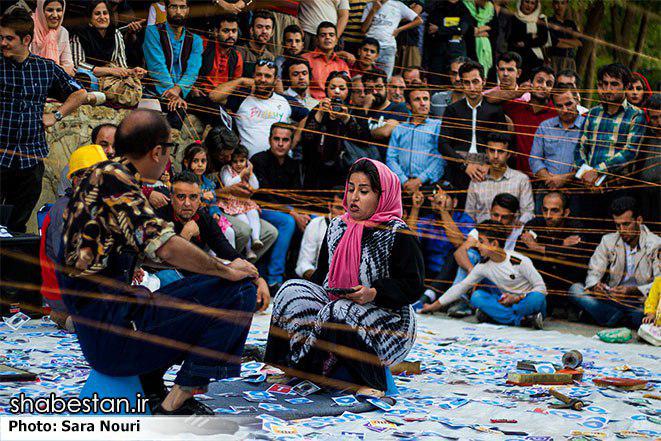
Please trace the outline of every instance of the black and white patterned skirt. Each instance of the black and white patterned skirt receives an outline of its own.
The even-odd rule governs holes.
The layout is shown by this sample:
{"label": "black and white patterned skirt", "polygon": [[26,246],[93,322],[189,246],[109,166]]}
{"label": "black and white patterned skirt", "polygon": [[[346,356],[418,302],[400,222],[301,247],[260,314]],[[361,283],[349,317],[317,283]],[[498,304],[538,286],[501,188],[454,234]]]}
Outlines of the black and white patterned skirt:
{"label": "black and white patterned skirt", "polygon": [[[267,346],[266,362],[294,367],[304,367],[319,361],[319,355],[332,353],[336,357],[352,365],[354,372],[360,371],[359,376],[371,387],[382,387],[383,366],[388,366],[402,362],[411,349],[416,338],[416,327],[415,316],[410,306],[395,310],[384,309],[371,303],[363,305],[344,299],[330,301],[324,288],[307,280],[292,280],[285,283],[275,297],[271,325],[272,329]],[[290,339],[277,339],[274,330],[285,330]],[[353,351],[352,355],[347,357],[343,348],[349,348],[360,352]],[[369,380],[375,377],[368,372],[375,372],[380,379],[375,382]],[[356,353],[366,353],[365,360],[360,360]],[[378,358],[378,362],[372,362],[375,354]],[[338,349],[329,351],[329,347]],[[379,369],[382,375],[378,375]]]}

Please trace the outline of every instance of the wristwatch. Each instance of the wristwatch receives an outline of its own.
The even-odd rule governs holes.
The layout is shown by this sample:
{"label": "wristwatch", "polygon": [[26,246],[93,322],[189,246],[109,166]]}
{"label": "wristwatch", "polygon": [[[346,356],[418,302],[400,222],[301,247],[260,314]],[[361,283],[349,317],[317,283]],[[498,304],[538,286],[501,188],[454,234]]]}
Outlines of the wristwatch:
{"label": "wristwatch", "polygon": [[54,111],[54,116],[56,121],[58,122],[62,120],[64,116],[62,114],[59,110],[55,112]]}

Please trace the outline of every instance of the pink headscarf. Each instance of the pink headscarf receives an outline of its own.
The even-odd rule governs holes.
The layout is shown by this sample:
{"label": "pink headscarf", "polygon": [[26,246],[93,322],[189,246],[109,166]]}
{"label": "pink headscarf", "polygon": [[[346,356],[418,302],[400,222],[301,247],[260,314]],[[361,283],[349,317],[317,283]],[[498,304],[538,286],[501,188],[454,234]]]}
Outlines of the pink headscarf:
{"label": "pink headscarf", "polygon": [[[365,221],[356,221],[351,218],[348,212],[343,215],[342,219],[347,225],[347,229],[343,235],[333,255],[329,271],[328,286],[334,288],[349,288],[360,284],[359,273],[361,258],[361,245],[364,227],[370,227],[396,219],[401,219],[403,213],[401,193],[401,184],[399,179],[384,163],[367,158],[360,158],[354,164],[364,160],[370,161],[377,168],[381,186],[381,193],[377,207],[373,215]],[[347,179],[343,201],[343,208],[348,211],[347,197],[348,183]],[[334,300],[335,296],[329,296]]]}
{"label": "pink headscarf", "polygon": [[64,18],[65,0],[38,0],[33,16],[34,24],[34,37],[32,47],[32,52],[37,55],[45,58],[53,60],[56,64],[60,65],[60,56],[58,46],[59,40],[59,36],[62,20],[56,29],[49,29],[44,10],[44,6],[52,1],[57,1],[61,3],[63,7],[63,16]]}

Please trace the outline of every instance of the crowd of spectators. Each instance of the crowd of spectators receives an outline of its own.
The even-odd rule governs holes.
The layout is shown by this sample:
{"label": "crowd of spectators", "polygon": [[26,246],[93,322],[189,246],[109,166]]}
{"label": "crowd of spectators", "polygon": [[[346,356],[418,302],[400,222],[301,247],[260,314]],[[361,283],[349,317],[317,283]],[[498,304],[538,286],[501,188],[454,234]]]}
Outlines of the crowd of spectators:
{"label": "crowd of spectators", "polygon": [[[151,3],[123,0],[21,0],[0,18],[0,140],[1,204],[13,206],[7,228],[22,234],[40,196],[48,148],[45,132],[83,104],[134,108],[156,103],[174,129],[182,129],[194,115],[207,127],[181,156],[173,155],[163,177],[142,187],[144,196],[162,218],[174,223],[176,232],[211,253],[243,256],[256,263],[273,296],[288,278],[312,278],[329,221],[343,212],[341,197],[350,166],[361,157],[383,162],[400,179],[406,222],[421,242],[426,272],[425,290],[416,308],[424,312],[447,308],[451,315],[464,316],[477,311],[480,320],[516,325],[528,322],[540,328],[547,313],[566,314],[612,326],[624,321],[634,327],[643,322],[643,304],[655,279],[659,274],[659,134],[661,130],[661,100],[643,75],[617,63],[598,67],[597,84],[581,84],[574,58],[582,40],[566,0],[553,0],[553,17],[544,16],[540,0],[446,0],[308,0],[272,3],[267,9],[251,9],[250,2],[169,0]],[[90,139],[112,160],[115,126],[102,123]],[[63,169],[60,194],[70,199],[79,176]],[[153,271],[161,287],[185,276],[175,271]],[[44,103],[51,98],[63,103],[56,112],[44,114]],[[234,249],[224,250],[218,235],[225,236]]]}

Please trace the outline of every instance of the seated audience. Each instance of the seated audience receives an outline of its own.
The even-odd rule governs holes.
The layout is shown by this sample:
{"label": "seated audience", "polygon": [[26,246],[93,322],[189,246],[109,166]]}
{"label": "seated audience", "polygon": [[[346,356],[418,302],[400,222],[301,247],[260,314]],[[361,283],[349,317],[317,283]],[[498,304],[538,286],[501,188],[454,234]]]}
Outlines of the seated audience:
{"label": "seated audience", "polygon": [[507,251],[503,248],[509,232],[496,221],[488,220],[476,225],[479,236],[477,245],[482,261],[473,268],[465,279],[452,287],[434,303],[423,306],[423,312],[432,312],[452,303],[472,288],[477,287],[471,296],[471,304],[477,311],[476,315],[479,322],[490,321],[500,324],[520,326],[525,320],[537,329],[543,329],[543,321],[546,314],[546,287],[543,279],[529,258],[515,251]]}
{"label": "seated audience", "polygon": [[[362,387],[356,392],[382,396],[386,388],[385,366],[395,365],[403,360],[412,348],[415,338],[416,319],[409,304],[415,302],[423,289],[424,265],[418,242],[402,219],[401,185],[396,176],[383,164],[366,158],[356,162],[349,171],[343,203],[346,214],[331,221],[319,258],[313,281],[293,280],[284,284],[275,298],[271,324],[264,361],[269,364],[289,366],[312,374],[340,377]],[[330,353],[328,345],[342,345],[374,356],[369,359],[346,356],[337,350]]]}
{"label": "seated audience", "polygon": [[87,26],[82,27],[75,32],[71,39],[71,50],[74,67],[84,80],[85,86],[92,90],[99,90],[99,78],[108,76],[121,78],[130,77],[141,79],[148,72],[141,67],[129,68],[127,62],[124,35],[111,23],[110,14],[110,3],[106,0],[94,0],[87,5]]}
{"label": "seated audience", "polygon": [[448,164],[446,175],[458,190],[467,190],[470,180],[478,182],[484,180],[488,171],[486,160],[485,150],[487,135],[493,131],[504,131],[506,120],[501,105],[492,104],[483,99],[482,94],[485,82],[484,71],[481,65],[473,61],[467,61],[460,66],[459,73],[463,87],[465,98],[450,105],[445,109],[439,142],[439,150]]}
{"label": "seated audience", "polygon": [[[417,230],[425,260],[425,273],[434,280],[431,284],[432,289],[426,289],[424,294],[427,298],[427,302],[432,302],[450,287],[457,271],[458,267],[453,254],[464,242],[468,234],[474,227],[475,223],[472,217],[465,213],[459,206],[459,199],[453,185],[444,180],[430,198],[432,214],[419,219]],[[455,316],[452,307],[448,312],[450,316]]]}
{"label": "seated audience", "polygon": [[181,129],[185,118],[185,110],[189,107],[186,100],[197,79],[202,62],[203,43],[201,37],[186,29],[185,24],[189,14],[189,5],[188,0],[166,0],[167,16],[166,23],[148,26],[145,33],[143,48],[146,65],[157,96],[167,111],[168,121],[173,128]]}
{"label": "seated audience", "polygon": [[[105,123],[97,126],[92,130],[91,137],[91,144],[101,146],[105,154],[108,158],[112,158],[115,156],[114,147],[114,139],[117,126],[115,124]],[[68,176],[69,176],[70,172],[68,163],[63,169],[60,175],[60,178],[57,189],[57,194],[59,197],[64,196],[67,190],[72,188],[72,183]]]}
{"label": "seated audience", "polygon": [[346,62],[334,51],[338,40],[337,27],[333,23],[327,22],[323,22],[318,25],[316,36],[316,47],[314,51],[303,54],[303,58],[307,60],[312,70],[312,79],[310,91],[314,98],[320,100],[325,97],[325,87],[327,79],[331,72],[338,71],[344,71],[349,73],[350,69]]}
{"label": "seated audience", "polygon": [[214,32],[207,38],[203,39],[204,47],[202,55],[202,62],[195,85],[191,90],[186,102],[192,105],[191,111],[205,123],[215,125],[220,119],[220,114],[217,110],[218,106],[210,100],[208,96],[210,92],[221,84],[242,77],[243,73],[243,58],[236,48],[239,30],[239,18],[235,15],[224,15],[217,18]]}
{"label": "seated audience", "polygon": [[[387,85],[388,99],[393,103],[399,104],[400,103],[406,103],[404,92],[407,87],[405,81],[401,75],[394,75],[390,77]],[[419,87],[422,84],[418,84]]]}
{"label": "seated audience", "polygon": [[262,208],[261,218],[272,224],[278,231],[278,236],[273,247],[270,258],[266,266],[266,279],[275,292],[284,280],[285,267],[288,250],[296,228],[303,232],[310,221],[310,216],[299,211],[291,205],[295,199],[295,191],[301,189],[300,162],[291,158],[290,153],[295,128],[289,125],[281,123],[271,125],[269,139],[269,150],[259,152],[252,157],[253,171],[261,187],[270,190],[288,190],[292,192],[292,196],[287,196],[285,192],[258,192],[254,198],[259,200]]}
{"label": "seated audience", "polygon": [[[261,229],[261,225],[259,212],[260,208],[255,202],[248,199],[241,199],[227,194],[224,198],[219,199],[219,206],[225,214],[233,215],[249,226],[251,231],[250,235],[251,239],[248,243],[246,249],[246,258],[250,261],[257,261],[257,256],[253,249],[258,251],[265,245],[260,241]],[[253,172],[253,167],[248,159],[249,151],[244,147],[240,145],[232,153],[230,164],[223,166],[220,173],[220,177],[224,187],[230,187],[235,184],[241,182],[249,186],[251,190],[257,190],[259,187],[259,183]]]}
{"label": "seated audience", "polygon": [[542,216],[534,219],[526,224],[520,237],[517,250],[531,258],[537,269],[541,272],[549,291],[549,306],[567,308],[566,293],[572,284],[584,279],[589,258],[594,248],[593,237],[580,220],[573,218],[567,195],[557,190],[552,190],[543,197],[542,206]]}
{"label": "seated audience", "polygon": [[[220,222],[223,215],[217,203],[217,199],[215,191],[217,187],[216,183],[207,176],[208,155],[207,150],[201,143],[194,143],[187,146],[184,150],[182,160],[182,170],[189,171],[197,177],[199,186],[202,193],[200,199],[203,207],[207,208],[209,212],[216,222]],[[154,208],[160,208],[161,204],[157,204]]]}
{"label": "seated audience", "polygon": [[283,44],[282,48],[283,54],[276,57],[275,62],[278,68],[278,71],[281,77],[285,74],[284,63],[287,61],[293,61],[302,59],[304,51],[303,32],[298,25],[288,25],[283,32]]}
{"label": "seated audience", "polygon": [[[50,317],[58,327],[72,333],[75,332],[73,321],[63,302],[55,270],[55,266],[62,246],[61,241],[64,230],[65,219],[63,214],[74,192],[70,185],[64,194],[59,196],[44,219],[41,229],[40,259],[42,279],[41,293],[51,310]],[[66,168],[68,172],[66,176],[76,187],[85,171],[89,168],[108,159],[102,148],[98,145],[88,145],[77,148],[71,155]]]}
{"label": "seated audience", "polygon": [[328,202],[327,213],[321,216],[317,216],[311,219],[304,232],[295,270],[296,274],[303,279],[310,280],[317,267],[319,255],[325,239],[328,226],[331,220],[337,217],[342,216],[345,212],[342,206],[342,202],[344,187],[340,186],[332,187],[332,200]]}
{"label": "seated audience", "polygon": [[309,114],[302,136],[302,161],[304,177],[304,189],[329,189],[334,186],[339,185],[344,181],[343,177],[348,169],[345,158],[347,154],[345,147],[347,143],[370,138],[367,127],[356,119],[349,110],[348,103],[348,98],[351,81],[346,71],[331,72],[327,79],[325,90],[325,97]]}
{"label": "seated audience", "polygon": [[[414,11],[399,0],[391,0],[387,2],[373,2],[366,4],[363,16],[362,32],[368,37],[373,38],[380,42],[380,49],[377,64],[386,74],[389,79],[392,75],[394,69],[397,52],[397,44],[396,37],[402,32],[420,26],[423,22],[421,17]],[[400,26],[400,21],[406,21],[406,23]]]}
{"label": "seated audience", "polygon": [[310,95],[311,69],[308,62],[301,58],[293,58],[285,61],[282,67],[284,70],[281,74],[283,88],[287,87],[283,95],[291,97],[302,106],[310,110],[319,104],[319,101]]}
{"label": "seated audience", "polygon": [[511,155],[509,134],[494,132],[488,135],[486,152],[488,164],[488,172],[482,181],[471,181],[468,189],[465,212],[472,216],[478,223],[490,219],[490,209],[495,196],[502,193],[508,193],[516,197],[520,204],[520,221],[524,223],[534,218],[534,203],[531,184],[529,178],[521,172],[510,168],[507,163]]}
{"label": "seated audience", "polygon": [[471,60],[466,57],[458,57],[451,61],[448,76],[450,77],[451,87],[448,89],[433,93],[431,99],[431,115],[438,118],[442,117],[447,107],[452,104],[465,98],[461,78],[459,75],[459,68],[466,62]]}
{"label": "seated audience", "polygon": [[621,323],[633,328],[640,326],[644,315],[642,307],[644,300],[648,295],[655,278],[661,275],[661,263],[659,259],[659,251],[661,247],[661,238],[652,232],[645,226],[637,204],[634,198],[624,196],[614,200],[610,207],[611,214],[616,227],[616,232],[604,235],[589,262],[587,278],[584,283],[577,283],[571,286],[569,292],[573,301],[583,310],[600,326],[616,326]]}
{"label": "seated audience", "polygon": [[263,60],[275,61],[275,57],[270,49],[275,25],[275,18],[272,12],[265,10],[258,10],[253,13],[249,30],[249,38],[246,38],[243,45],[237,46],[237,50],[242,56],[244,62],[243,77],[252,78],[255,72],[255,68],[258,61]]}
{"label": "seated audience", "polygon": [[[229,260],[241,259],[241,256],[228,241],[218,224],[201,202],[201,195],[203,191],[200,187],[198,178],[191,171],[184,171],[172,177],[172,196],[171,203],[156,210],[156,215],[162,219],[173,223],[175,232],[185,239],[207,252],[212,252],[217,256]],[[255,283],[257,287],[257,310],[264,310],[268,307],[270,300],[269,290],[264,279],[260,278]],[[165,286],[164,280],[172,282],[192,274],[186,271],[165,270],[157,273],[162,282],[160,286]],[[179,274],[173,277],[172,273]],[[161,273],[171,273],[166,275]]]}
{"label": "seated audience", "polygon": [[[578,101],[575,89],[560,87],[553,92],[552,99],[558,116],[543,121],[537,129],[533,142],[529,161],[530,169],[541,185],[549,190],[565,189],[571,185],[576,171],[573,166],[573,160],[585,118],[579,114],[577,109]],[[541,202],[547,191],[538,191],[536,195],[535,205],[538,214],[541,210]],[[577,207],[578,197],[571,199],[570,207]],[[573,212],[579,212],[573,208]]]}
{"label": "seated audience", "polygon": [[[216,185],[216,194],[218,198],[233,197],[245,200],[253,196],[254,190],[249,183],[241,181],[228,186],[224,185],[221,176],[222,169],[226,166],[231,166],[232,155],[239,145],[239,140],[235,133],[231,131],[224,126],[220,125],[212,128],[208,133],[203,144],[206,148],[208,157],[207,168],[209,173],[208,177],[212,179]],[[235,234],[235,247],[239,253],[245,253],[248,244],[252,237],[252,229],[249,224],[242,221],[237,217],[224,213],[224,217],[230,222],[232,228],[225,231],[226,237],[232,229]],[[274,226],[260,218],[260,235],[259,240],[265,245],[260,249],[253,248],[258,260],[273,246],[279,233]]]}
{"label": "seated audience", "polygon": [[[566,69],[556,72],[556,80],[555,85],[559,88],[563,87],[566,88],[572,88],[578,90],[580,89],[581,80],[577,72],[573,70]],[[583,117],[591,110],[581,105],[581,95],[577,92],[578,105],[577,106],[578,111]]]}
{"label": "seated audience", "polygon": [[531,150],[537,129],[542,122],[557,116],[557,113],[550,98],[555,79],[553,70],[544,66],[532,70],[532,89],[529,102],[517,101],[507,101],[503,103],[503,109],[508,117],[512,120],[514,126],[516,158],[516,169],[529,175],[531,174],[529,162]]}
{"label": "seated audience", "polygon": [[211,100],[222,105],[232,113],[234,121],[242,145],[249,149],[250,157],[267,149],[270,130],[272,125],[279,122],[288,123],[292,121],[301,122],[308,114],[307,109],[296,102],[293,98],[275,93],[275,87],[277,79],[277,68],[273,61],[265,60],[258,61],[254,70],[254,78],[241,78],[221,84],[209,94]]}
{"label": "seated audience", "polygon": [[62,22],[65,11],[65,5],[64,0],[38,0],[35,8],[34,19],[34,38],[31,45],[31,52],[36,55],[52,60],[64,70],[69,76],[74,76],[75,70],[71,52],[71,47],[69,41],[69,34],[66,28],[62,27]]}
{"label": "seated audience", "polygon": [[379,41],[373,38],[367,37],[361,42],[359,48],[358,47],[356,60],[350,64],[350,73],[351,77],[364,74],[373,71],[376,67],[375,63],[379,56],[380,50],[380,45]]}
{"label": "seated audience", "polygon": [[388,98],[385,75],[382,70],[376,69],[362,76],[362,81],[364,85],[366,94],[365,101],[362,108],[366,111],[366,121],[370,131],[372,139],[378,143],[377,146],[380,152],[381,157],[385,158],[388,143],[393,130],[401,121],[406,121],[410,113],[405,103],[393,103]]}
{"label": "seated audience", "polygon": [[429,119],[430,105],[430,90],[421,88],[414,88],[405,90],[406,103],[411,115],[407,122],[402,122],[394,128],[390,137],[386,158],[386,164],[398,177],[403,186],[403,192],[409,195],[419,190],[424,186],[429,186],[439,181],[443,175],[445,167],[445,160],[438,154],[438,137],[440,136],[441,124],[440,119]]}

